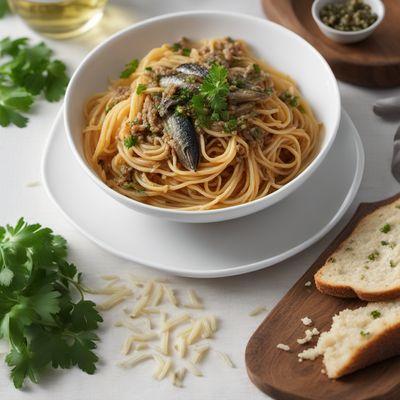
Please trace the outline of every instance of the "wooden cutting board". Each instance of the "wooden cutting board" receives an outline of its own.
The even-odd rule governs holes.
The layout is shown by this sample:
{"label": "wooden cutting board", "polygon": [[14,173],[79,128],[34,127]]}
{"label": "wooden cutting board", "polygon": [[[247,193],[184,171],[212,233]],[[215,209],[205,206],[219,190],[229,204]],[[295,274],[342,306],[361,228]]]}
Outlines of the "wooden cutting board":
{"label": "wooden cutting board", "polygon": [[360,86],[386,88],[400,85],[400,0],[384,0],[386,11],[385,17],[381,24],[371,36],[362,42],[347,45],[334,42],[323,35],[314,21],[311,14],[311,7],[313,0],[262,0],[264,11],[269,19],[282,25],[297,33],[319,50],[329,63],[337,78]]}
{"label": "wooden cutting board", "polygon": [[[315,288],[313,275],[337,247],[351,232],[357,222],[367,214],[399,197],[399,193],[389,199],[374,203],[362,203],[346,227],[320,256],[310,268],[288,292],[254,333],[247,346],[245,357],[248,374],[252,382],[261,390],[277,400],[370,400],[374,399],[385,400],[400,400],[400,356],[371,366],[337,380],[331,380],[321,373],[322,365],[321,357],[314,361],[298,362],[297,354],[303,350],[316,344],[318,337],[314,337],[313,341],[305,345],[297,344],[296,339],[303,337],[306,328],[299,319],[308,316],[320,332],[329,330],[333,315],[346,308],[357,308],[367,303],[354,299],[342,299],[322,294]],[[286,352],[275,348],[279,342],[291,346],[291,352]],[[304,286],[307,281],[313,282],[311,287]]]}

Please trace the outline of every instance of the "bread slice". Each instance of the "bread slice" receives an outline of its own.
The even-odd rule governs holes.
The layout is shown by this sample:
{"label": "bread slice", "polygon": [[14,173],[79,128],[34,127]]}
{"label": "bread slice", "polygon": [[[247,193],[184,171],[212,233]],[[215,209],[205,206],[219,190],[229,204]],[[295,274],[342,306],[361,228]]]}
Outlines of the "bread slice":
{"label": "bread slice", "polygon": [[351,233],[330,256],[315,276],[316,287],[323,293],[339,297],[358,297],[363,300],[372,301],[390,300],[400,296],[400,200],[398,198],[390,203],[377,209],[359,221]]}
{"label": "bread slice", "polygon": [[333,322],[330,331],[321,334],[316,347],[308,349],[299,354],[299,358],[313,360],[323,354],[323,361],[328,378],[338,378],[372,364],[400,354],[400,299],[389,302],[370,303],[366,306],[353,310],[346,309],[333,317]]}

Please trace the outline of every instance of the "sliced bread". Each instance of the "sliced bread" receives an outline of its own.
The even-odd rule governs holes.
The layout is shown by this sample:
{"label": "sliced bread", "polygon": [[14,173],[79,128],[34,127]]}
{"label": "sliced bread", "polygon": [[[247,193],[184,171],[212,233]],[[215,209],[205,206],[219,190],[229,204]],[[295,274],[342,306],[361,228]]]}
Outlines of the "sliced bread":
{"label": "sliced bread", "polygon": [[400,296],[400,199],[396,199],[390,203],[377,209],[359,221],[351,233],[331,255],[315,276],[316,287],[323,293],[340,297],[358,297],[363,300],[372,301],[390,300]]}
{"label": "sliced bread", "polygon": [[306,360],[313,360],[322,354],[326,373],[329,378],[337,378],[396,355],[400,354],[400,300],[388,302],[370,303],[366,306],[353,310],[346,309],[333,317],[333,322],[330,331],[321,334],[316,347],[308,349],[299,354],[299,359]]}

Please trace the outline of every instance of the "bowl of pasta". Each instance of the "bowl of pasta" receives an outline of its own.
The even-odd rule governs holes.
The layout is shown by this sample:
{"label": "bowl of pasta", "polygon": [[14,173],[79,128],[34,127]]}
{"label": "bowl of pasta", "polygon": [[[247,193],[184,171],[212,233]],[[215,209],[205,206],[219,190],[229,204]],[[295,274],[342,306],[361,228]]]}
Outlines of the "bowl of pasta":
{"label": "bowl of pasta", "polygon": [[65,106],[65,125],[70,146],[82,168],[104,192],[132,210],[175,221],[200,223],[223,221],[251,214],[279,202],[303,184],[322,162],[334,141],[340,118],[340,97],[336,80],[328,64],[314,48],[296,34],[272,22],[240,14],[211,11],[198,11],[164,15],[138,23],[114,35],[89,53],[74,73],[66,93]]}

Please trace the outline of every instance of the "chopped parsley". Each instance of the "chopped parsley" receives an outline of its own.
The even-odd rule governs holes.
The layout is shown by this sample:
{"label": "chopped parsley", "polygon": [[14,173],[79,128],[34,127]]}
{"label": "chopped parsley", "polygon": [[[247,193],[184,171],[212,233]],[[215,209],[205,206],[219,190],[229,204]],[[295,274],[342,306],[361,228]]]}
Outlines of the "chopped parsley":
{"label": "chopped parsley", "polygon": [[380,229],[381,232],[386,234],[387,233],[391,230],[391,225],[387,223]]}
{"label": "chopped parsley", "polygon": [[335,263],[336,261],[337,260],[333,257],[330,257],[328,260],[328,262]]}
{"label": "chopped parsley", "polygon": [[256,74],[259,75],[261,73],[261,69],[259,65],[257,64],[253,64],[253,68]]}
{"label": "chopped parsley", "polygon": [[189,48],[183,48],[182,51],[182,55],[188,57],[189,57],[191,53],[191,49]]}
{"label": "chopped parsley", "polygon": [[395,208],[400,209],[400,205],[396,205]]}
{"label": "chopped parsley", "polygon": [[273,88],[271,87],[269,87],[265,89],[265,93],[269,96],[272,96],[273,94]]}
{"label": "chopped parsley", "polygon": [[230,132],[231,132],[237,129],[238,125],[238,123],[237,119],[231,119],[226,122],[225,121],[224,127],[225,131]]}
{"label": "chopped parsley", "polygon": [[297,107],[298,105],[299,97],[297,96],[292,95],[289,91],[285,91],[279,96],[281,100],[292,107]]}
{"label": "chopped parsley", "polygon": [[138,138],[138,137],[134,135],[130,135],[124,139],[124,146],[128,149],[129,149],[137,144]]}
{"label": "chopped parsley", "polygon": [[196,119],[201,126],[206,126],[210,124],[210,119],[215,121],[228,119],[227,104],[227,96],[229,92],[228,75],[228,71],[223,65],[213,64],[210,68],[207,75],[199,89],[199,93],[194,96],[191,101],[192,108],[195,114]]}
{"label": "chopped parsley", "polygon": [[174,53],[175,52],[179,51],[182,47],[180,43],[174,43],[171,45],[171,49]]}
{"label": "chopped parsley", "polygon": [[396,245],[396,243],[394,242],[390,242],[389,245],[390,248],[393,249],[394,249],[394,248]]}
{"label": "chopped parsley", "polygon": [[139,64],[139,60],[137,59],[132,59],[130,62],[125,65],[125,69],[120,73],[120,78],[121,78],[125,79],[130,77],[131,74],[135,72]]}
{"label": "chopped parsley", "polygon": [[307,113],[306,112],[306,111],[302,105],[301,104],[298,106],[298,110],[303,114]]}
{"label": "chopped parsley", "polygon": [[383,240],[382,242],[381,240],[381,245],[384,246],[390,245],[389,244],[389,242]]}
{"label": "chopped parsley", "polygon": [[373,310],[370,314],[373,318],[374,319],[376,319],[382,316],[381,312],[377,310]]}
{"label": "chopped parsley", "polygon": [[368,259],[372,261],[374,261],[379,257],[380,253],[376,250],[375,250],[370,254],[368,255]]}
{"label": "chopped parsley", "polygon": [[370,332],[362,330],[361,329],[360,334],[362,337],[365,337],[370,335]]}
{"label": "chopped parsley", "polygon": [[346,246],[345,251],[351,251],[354,249],[351,247],[347,247]]}
{"label": "chopped parsley", "polygon": [[153,70],[151,66],[148,66],[144,68],[146,69],[144,70],[148,71],[152,71]]}
{"label": "chopped parsley", "polygon": [[396,266],[395,262],[392,260],[390,260],[389,263],[390,263],[390,267],[393,268]]}
{"label": "chopped parsley", "polygon": [[145,84],[139,83],[137,86],[136,90],[136,94],[140,95],[141,94],[147,89],[147,85]]}

